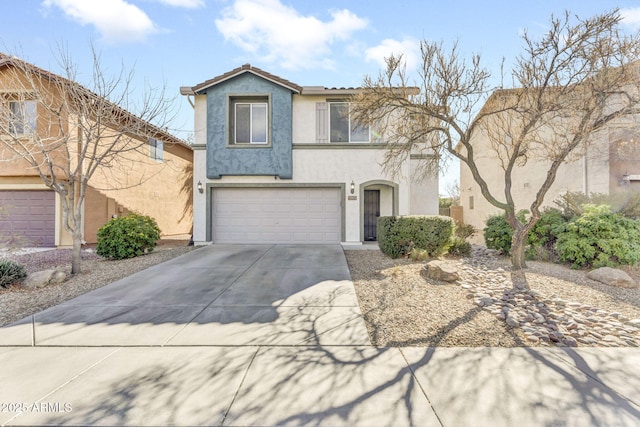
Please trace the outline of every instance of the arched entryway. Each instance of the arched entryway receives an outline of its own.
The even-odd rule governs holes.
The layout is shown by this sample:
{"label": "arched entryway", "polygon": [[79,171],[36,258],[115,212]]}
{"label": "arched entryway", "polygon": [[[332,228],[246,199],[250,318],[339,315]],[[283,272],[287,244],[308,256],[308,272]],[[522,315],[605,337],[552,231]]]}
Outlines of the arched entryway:
{"label": "arched entryway", "polygon": [[360,240],[363,242],[377,241],[377,226],[376,228],[377,217],[382,216],[397,215],[398,209],[398,184],[391,181],[381,180],[375,180],[362,183],[359,188],[360,198]]}

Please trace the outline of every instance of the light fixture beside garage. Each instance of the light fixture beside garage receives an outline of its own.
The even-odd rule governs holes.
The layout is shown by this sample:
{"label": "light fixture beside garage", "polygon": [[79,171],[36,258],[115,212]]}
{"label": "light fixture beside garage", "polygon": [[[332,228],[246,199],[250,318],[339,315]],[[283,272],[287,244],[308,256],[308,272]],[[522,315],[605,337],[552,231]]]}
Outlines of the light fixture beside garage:
{"label": "light fixture beside garage", "polygon": [[353,194],[354,194],[355,190],[355,184],[353,180],[352,181],[350,185],[350,193]]}
{"label": "light fixture beside garage", "polygon": [[203,186],[201,182],[202,181],[198,181],[197,186],[198,191],[202,194],[204,191]]}

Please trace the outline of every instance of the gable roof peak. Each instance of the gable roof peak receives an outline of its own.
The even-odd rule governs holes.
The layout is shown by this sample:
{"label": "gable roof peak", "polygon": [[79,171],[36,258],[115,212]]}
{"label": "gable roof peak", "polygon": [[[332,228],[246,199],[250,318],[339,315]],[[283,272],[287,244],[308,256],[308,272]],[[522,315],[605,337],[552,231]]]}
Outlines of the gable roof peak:
{"label": "gable roof peak", "polygon": [[186,95],[191,95],[202,92],[211,87],[248,72],[278,85],[286,88],[296,93],[300,93],[302,91],[302,87],[290,81],[263,70],[248,63],[246,63],[237,68],[191,87],[181,87],[181,94]]}

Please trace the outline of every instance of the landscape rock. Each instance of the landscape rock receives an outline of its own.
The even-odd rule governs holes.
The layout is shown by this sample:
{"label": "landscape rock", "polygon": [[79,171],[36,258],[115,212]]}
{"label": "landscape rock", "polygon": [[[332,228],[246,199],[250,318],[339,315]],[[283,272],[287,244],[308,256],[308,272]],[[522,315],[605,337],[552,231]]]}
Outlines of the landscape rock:
{"label": "landscape rock", "polygon": [[588,278],[605,284],[611,286],[630,288],[638,288],[639,285],[626,273],[621,270],[608,267],[603,267],[590,271],[587,275]]}
{"label": "landscape rock", "polygon": [[520,326],[520,323],[518,321],[518,320],[511,316],[507,316],[506,318],[506,322],[508,326],[512,327],[516,327]]}
{"label": "landscape rock", "polygon": [[521,291],[513,288],[513,282],[506,279],[502,273],[492,268],[493,262],[490,255],[474,250],[474,257],[463,260],[459,266],[461,289],[467,292],[467,298],[473,299],[475,303],[512,328],[520,328],[530,345],[543,346],[563,346],[570,347],[585,346],[614,347],[629,346],[636,347],[640,346],[640,319],[630,320],[618,312],[611,312],[586,304],[565,300],[555,295],[546,295],[533,289]]}
{"label": "landscape rock", "polygon": [[61,283],[66,279],[66,275],[64,271],[53,269],[49,269],[32,273],[27,276],[21,283],[21,287],[25,289],[35,289],[44,287],[51,284],[57,284]]}
{"label": "landscape rock", "polygon": [[483,297],[478,301],[478,305],[483,307],[487,307],[493,304],[494,304],[495,300],[493,298],[489,297]]}
{"label": "landscape rock", "polygon": [[427,263],[421,271],[421,275],[425,278],[439,281],[450,282],[456,282],[459,278],[458,272],[456,271],[455,267],[443,261],[434,260]]}
{"label": "landscape rock", "polygon": [[59,284],[65,281],[67,276],[65,272],[61,270],[55,270],[51,276],[50,275],[49,285],[54,284]]}

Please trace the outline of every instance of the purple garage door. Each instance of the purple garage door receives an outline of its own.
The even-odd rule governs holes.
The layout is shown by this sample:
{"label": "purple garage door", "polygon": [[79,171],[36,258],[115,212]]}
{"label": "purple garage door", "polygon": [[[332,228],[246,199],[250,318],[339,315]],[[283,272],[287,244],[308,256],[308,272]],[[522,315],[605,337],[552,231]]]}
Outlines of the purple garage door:
{"label": "purple garage door", "polygon": [[30,190],[1,190],[0,195],[0,239],[13,242],[21,246],[31,246],[50,247],[55,246],[55,195],[54,191]]}

